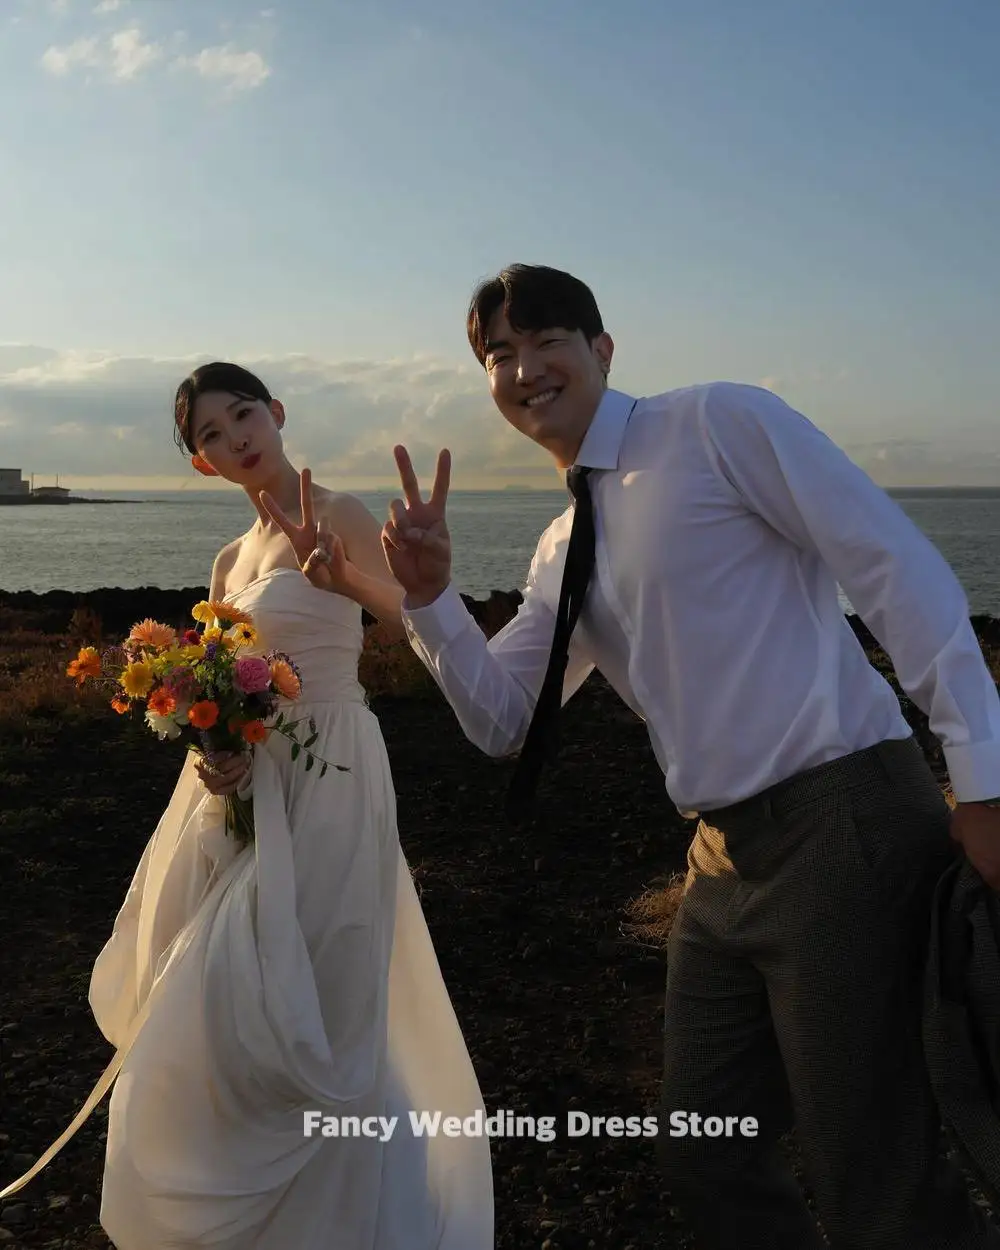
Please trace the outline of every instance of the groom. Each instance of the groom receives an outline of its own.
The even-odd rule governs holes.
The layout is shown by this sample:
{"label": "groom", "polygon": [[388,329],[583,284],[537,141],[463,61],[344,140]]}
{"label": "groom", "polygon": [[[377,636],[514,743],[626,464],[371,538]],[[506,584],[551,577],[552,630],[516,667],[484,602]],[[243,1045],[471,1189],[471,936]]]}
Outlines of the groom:
{"label": "groom", "polygon": [[[637,399],[607,387],[614,348],[588,286],[557,269],[517,265],[481,285],[468,308],[468,336],[501,417],[548,452],[566,476],[573,502],[540,538],[517,617],[487,643],[451,581],[451,550],[445,516],[450,459],[442,452],[432,495],[425,503],[405,448],[395,450],[406,500],[394,501],[382,538],[389,566],[405,591],[403,616],[412,644],[444,692],[469,739],[494,757],[519,752],[510,803],[524,815],[562,703],[596,666],[645,724],[669,794],[681,811],[701,816],[689,853],[686,891],[669,940],[661,1130],[666,1183],[703,1246],[731,1250],[808,1250],[823,1244],[808,1208],[776,1148],[778,1135],[794,1121],[824,1232],[842,1250],[959,1250],[1000,1245],[954,1170],[938,1160],[938,1123],[924,1068],[920,1035],[921,983],[931,890],[958,842],[987,881],[1000,890],[1000,702],[969,621],[966,600],[948,565],[895,504],[813,425],[771,393],[748,385],[714,383]],[[958,807],[951,817],[890,687],[869,663],[838,605],[838,583],[892,658],[899,679],[941,738]],[[670,1110],[757,1118],[758,1136],[663,1138]]]}

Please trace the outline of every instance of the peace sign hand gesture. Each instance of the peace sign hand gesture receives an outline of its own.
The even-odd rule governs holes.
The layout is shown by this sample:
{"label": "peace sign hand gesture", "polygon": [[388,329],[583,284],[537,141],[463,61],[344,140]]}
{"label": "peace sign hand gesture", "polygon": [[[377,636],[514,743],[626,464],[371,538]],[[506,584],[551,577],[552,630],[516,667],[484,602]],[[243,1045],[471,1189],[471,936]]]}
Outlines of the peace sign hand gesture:
{"label": "peace sign hand gesture", "polygon": [[300,476],[302,524],[295,525],[270,495],[265,492],[260,495],[261,503],[276,525],[282,530],[289,542],[302,572],[314,587],[336,593],[346,593],[350,585],[353,567],[347,559],[342,540],[332,530],[328,518],[322,516],[318,526],[315,522],[311,486],[311,471],[304,467]]}
{"label": "peace sign hand gesture", "polygon": [[394,499],[390,505],[390,519],[382,529],[382,543],[388,565],[396,580],[406,590],[409,606],[418,607],[431,603],[447,588],[451,579],[451,542],[445,518],[445,510],[450,478],[450,454],[446,448],[439,452],[434,483],[429,501],[422,501],[419,484],[406,448],[396,445],[394,454],[406,500]]}

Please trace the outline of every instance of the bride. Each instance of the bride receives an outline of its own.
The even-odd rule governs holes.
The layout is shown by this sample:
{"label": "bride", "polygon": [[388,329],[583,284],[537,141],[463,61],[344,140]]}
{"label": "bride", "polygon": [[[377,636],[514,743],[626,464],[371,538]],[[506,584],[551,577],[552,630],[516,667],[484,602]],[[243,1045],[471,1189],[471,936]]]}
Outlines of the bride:
{"label": "bride", "polygon": [[[358,676],[363,606],[401,636],[400,589],[387,571],[377,522],[357,498],[324,490],[298,474],[283,452],[284,410],[258,379],[237,365],[216,362],[197,369],[176,391],[177,438],[193,455],[196,469],[241,486],[259,514],[251,530],[218,553],[209,594],[251,614],[259,637],[250,653],[285,650],[300,669],[302,690],[293,714],[316,719],[315,754],[351,770],[306,771],[279,734],[254,748],[252,764],[237,754],[208,769],[189,754],[171,799],[148,844],[92,976],[90,1002],[100,1029],[116,1047],[129,1043],[110,1101],[100,1222],[118,1250],[200,1247],[234,1250],[492,1250],[494,1243],[490,1147],[486,1135],[421,1132],[410,1114],[484,1118],[481,1094],[398,840],[394,791],[378,719],[368,710]],[[260,499],[339,535],[338,551],[356,572],[356,600],[316,589],[303,576],[283,532]],[[236,788],[253,796],[256,842],[244,850],[224,833],[224,795]]]}

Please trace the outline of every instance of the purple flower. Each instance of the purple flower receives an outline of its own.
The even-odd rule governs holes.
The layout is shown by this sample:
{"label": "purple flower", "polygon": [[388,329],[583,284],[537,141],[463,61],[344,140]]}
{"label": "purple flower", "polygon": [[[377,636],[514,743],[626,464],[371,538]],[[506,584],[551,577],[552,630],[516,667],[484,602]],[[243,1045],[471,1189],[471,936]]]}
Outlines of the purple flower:
{"label": "purple flower", "polygon": [[246,694],[252,694],[268,690],[270,683],[270,670],[267,661],[259,657],[248,657],[237,660],[235,666],[235,685]]}
{"label": "purple flower", "polygon": [[215,642],[209,642],[205,647],[205,659],[210,662],[215,659],[218,649],[218,644]]}

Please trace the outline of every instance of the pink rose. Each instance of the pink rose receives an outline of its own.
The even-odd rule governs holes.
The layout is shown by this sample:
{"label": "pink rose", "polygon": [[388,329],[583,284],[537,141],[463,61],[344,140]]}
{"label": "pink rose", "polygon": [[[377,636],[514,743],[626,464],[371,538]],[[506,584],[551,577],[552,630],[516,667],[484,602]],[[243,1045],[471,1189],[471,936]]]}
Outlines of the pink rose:
{"label": "pink rose", "polygon": [[196,687],[196,678],[192,669],[187,667],[178,667],[170,671],[164,679],[163,683],[165,688],[179,700],[187,699],[193,695]]}
{"label": "pink rose", "polygon": [[268,664],[264,659],[256,657],[250,657],[237,660],[235,666],[235,681],[238,688],[248,695],[268,690],[270,683],[270,669]]}

